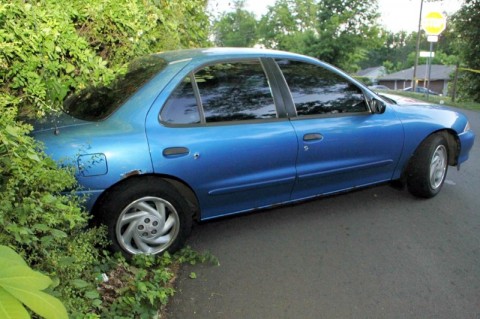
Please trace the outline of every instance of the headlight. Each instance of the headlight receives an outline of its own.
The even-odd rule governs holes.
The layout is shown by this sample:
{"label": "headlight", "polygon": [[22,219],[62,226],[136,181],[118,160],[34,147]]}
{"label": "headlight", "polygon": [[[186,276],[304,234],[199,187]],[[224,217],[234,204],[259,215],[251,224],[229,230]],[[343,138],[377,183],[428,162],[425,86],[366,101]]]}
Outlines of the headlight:
{"label": "headlight", "polygon": [[467,123],[464,129],[464,132],[470,131],[471,129],[470,123],[467,121]]}

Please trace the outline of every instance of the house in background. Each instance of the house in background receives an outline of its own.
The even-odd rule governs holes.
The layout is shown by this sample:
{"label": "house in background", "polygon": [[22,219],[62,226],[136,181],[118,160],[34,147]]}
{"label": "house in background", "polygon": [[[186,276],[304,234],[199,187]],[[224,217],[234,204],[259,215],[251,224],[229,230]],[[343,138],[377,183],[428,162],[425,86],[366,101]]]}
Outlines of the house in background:
{"label": "house in background", "polygon": [[[449,77],[455,72],[455,66],[439,65],[431,65],[430,82],[429,89],[444,95],[447,95],[448,91],[448,84],[451,78]],[[378,79],[378,84],[386,86],[394,90],[401,90],[412,86],[413,68],[414,67],[383,76]],[[427,87],[426,83],[428,78],[428,65],[418,65],[416,73],[417,86],[422,87]]]}
{"label": "house in background", "polygon": [[386,75],[386,69],[382,66],[378,66],[380,67],[373,67],[361,70],[356,73],[355,73],[354,77],[361,78],[366,78],[370,80],[372,84],[377,84],[378,82],[378,78],[382,77],[382,76]]}

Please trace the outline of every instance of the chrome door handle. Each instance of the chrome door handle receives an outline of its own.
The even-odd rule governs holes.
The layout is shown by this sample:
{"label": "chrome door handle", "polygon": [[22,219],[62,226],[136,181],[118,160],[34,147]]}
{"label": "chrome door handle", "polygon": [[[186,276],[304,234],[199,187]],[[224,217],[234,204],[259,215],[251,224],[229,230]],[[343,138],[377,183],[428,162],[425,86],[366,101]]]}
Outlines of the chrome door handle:
{"label": "chrome door handle", "polygon": [[309,134],[305,134],[303,138],[303,141],[309,142],[310,141],[316,141],[323,140],[323,135],[322,135],[319,133],[307,133]]}
{"label": "chrome door handle", "polygon": [[162,153],[164,157],[175,157],[187,155],[190,153],[189,149],[185,147],[172,147],[164,149]]}

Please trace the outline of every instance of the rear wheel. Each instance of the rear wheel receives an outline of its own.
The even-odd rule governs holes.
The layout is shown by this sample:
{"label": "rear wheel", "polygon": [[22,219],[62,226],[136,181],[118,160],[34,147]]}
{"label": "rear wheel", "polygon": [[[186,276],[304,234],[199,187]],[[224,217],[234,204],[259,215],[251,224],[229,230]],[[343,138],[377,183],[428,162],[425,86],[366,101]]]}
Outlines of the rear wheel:
{"label": "rear wheel", "polygon": [[159,254],[165,251],[174,252],[182,247],[191,230],[192,222],[192,211],[187,203],[179,193],[169,183],[157,178],[146,177],[129,184],[119,187],[108,194],[105,200],[100,218],[103,224],[107,225],[109,236],[112,241],[113,250],[122,252],[127,255],[142,254]]}
{"label": "rear wheel", "polygon": [[433,134],[424,141],[423,141],[411,159],[407,173],[407,185],[410,192],[417,197],[430,198],[438,194],[442,187],[448,170],[448,147],[447,142],[443,136],[439,134]]}

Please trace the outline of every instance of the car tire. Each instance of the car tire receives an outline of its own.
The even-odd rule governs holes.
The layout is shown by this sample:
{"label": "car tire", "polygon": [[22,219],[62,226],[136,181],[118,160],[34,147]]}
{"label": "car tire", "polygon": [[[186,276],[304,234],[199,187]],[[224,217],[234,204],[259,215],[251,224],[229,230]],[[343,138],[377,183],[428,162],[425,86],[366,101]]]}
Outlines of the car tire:
{"label": "car tire", "polygon": [[186,239],[191,231],[193,219],[193,212],[187,202],[171,184],[159,178],[145,177],[125,184],[109,192],[103,202],[100,221],[106,225],[113,250],[121,252],[128,257],[137,254],[160,254],[167,251],[172,253],[183,247]]}
{"label": "car tire", "polygon": [[425,198],[429,198],[433,197],[439,193],[443,185],[448,169],[448,145],[446,139],[440,134],[433,134],[423,141],[418,148],[411,159],[407,173],[407,187],[411,194],[418,197]]}

